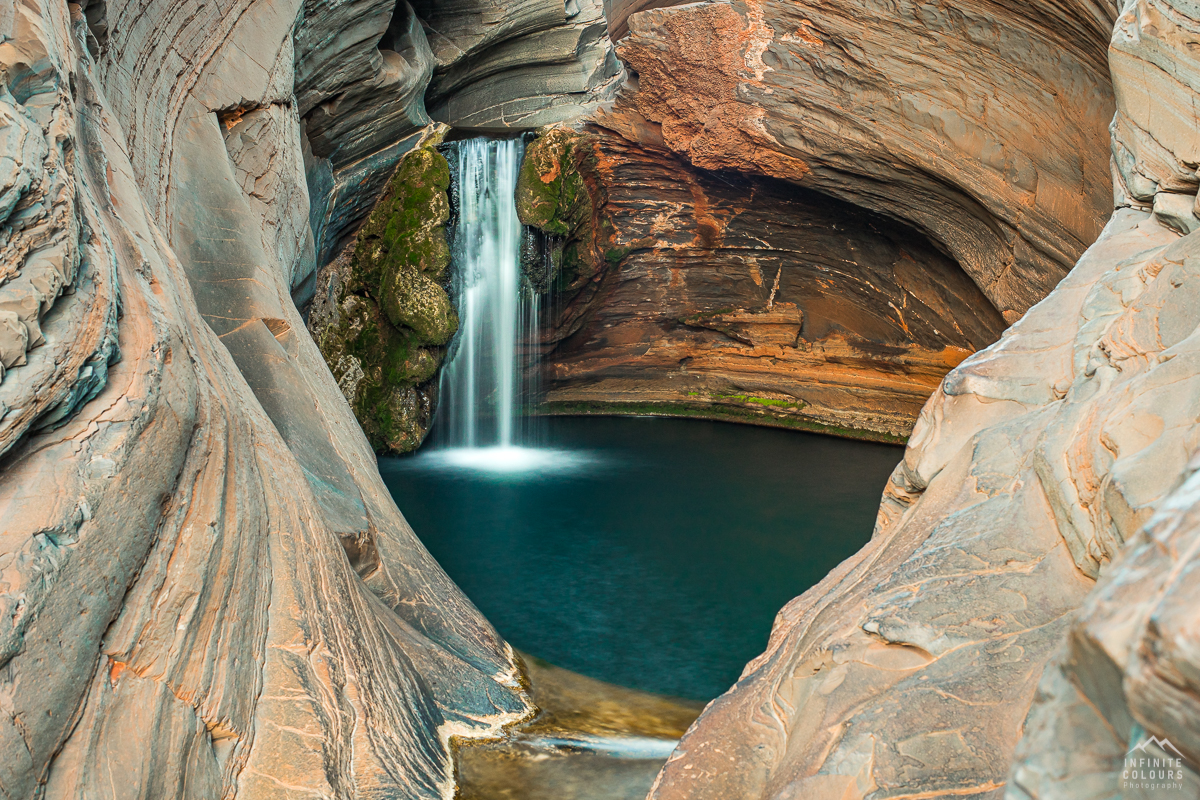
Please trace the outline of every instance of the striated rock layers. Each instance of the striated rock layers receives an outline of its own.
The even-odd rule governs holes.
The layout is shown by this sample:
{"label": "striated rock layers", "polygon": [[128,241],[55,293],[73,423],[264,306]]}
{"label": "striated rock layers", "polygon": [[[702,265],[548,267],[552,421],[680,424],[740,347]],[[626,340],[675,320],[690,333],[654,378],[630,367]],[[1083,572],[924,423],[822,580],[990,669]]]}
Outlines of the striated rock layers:
{"label": "striated rock layers", "polygon": [[[1200,124],[1193,106],[1200,89],[1200,17],[1186,0],[1132,0],[1119,9],[1096,7],[1116,19],[1108,52],[1117,102],[1111,145],[1116,191],[1116,213],[1067,277],[998,341],[953,369],[922,412],[904,458],[885,491],[875,535],[867,547],[781,611],[765,653],[748,665],[737,685],[709,706],[661,772],[652,798],[1026,798],[1195,797],[1200,789],[1200,590],[1197,467],[1200,462],[1200,241],[1195,210]],[[796,5],[813,19],[810,61],[831,77],[848,49],[833,48],[823,3]],[[1040,15],[1047,32],[1065,34],[1087,6],[1030,4],[1019,19]],[[1170,757],[1171,776],[1150,784],[1126,759]],[[904,4],[889,4],[898,31],[913,23]],[[794,135],[815,138],[826,117],[818,115]],[[923,7],[936,39],[947,16]],[[1088,37],[1078,37],[1069,57],[1084,59]],[[884,6],[854,4],[855,14],[883,14]],[[1101,46],[1084,60],[1102,63]],[[680,14],[718,13],[698,6]]]}
{"label": "striated rock layers", "polygon": [[445,129],[432,128],[424,140],[402,158],[381,199],[344,252],[317,273],[317,291],[308,314],[308,328],[374,450],[408,452],[420,446],[431,424],[437,397],[435,375],[445,355],[445,346],[457,329],[457,317],[446,290],[450,253],[445,228],[449,215],[450,167],[436,147]]}
{"label": "striated rock layers", "polygon": [[427,95],[432,118],[460,128],[490,131],[525,130],[576,118],[599,102],[612,99],[624,75],[611,44],[601,0],[521,0],[512,3],[500,0],[417,0],[414,5],[424,21],[437,66]]}
{"label": "striated rock layers", "polygon": [[529,146],[518,191],[518,209],[523,221],[546,233],[545,253],[525,268],[547,284],[553,300],[543,342],[544,385],[548,410],[628,410],[657,413],[697,414],[885,437],[906,437],[922,405],[949,369],[999,336],[1006,323],[980,290],[954,262],[906,226],[777,180],[695,169],[667,149],[640,146],[604,130],[583,134],[553,128]]}
{"label": "striated rock layers", "polygon": [[[571,276],[561,314],[550,320],[547,377],[549,408],[576,412],[599,408],[717,416],[870,435],[905,436],[935,383],[964,357],[988,343],[1057,284],[1097,235],[1111,211],[1112,185],[1107,144],[1114,95],[1103,49],[1117,11],[1109,2],[1001,8],[992,3],[843,3],[742,0],[683,4],[666,0],[609,0],[606,19],[630,78],[617,100],[588,117],[587,144],[560,164],[548,159],[538,179],[548,187],[556,170],[578,170],[594,210],[576,222],[567,239],[593,239],[590,288]],[[820,190],[821,199],[788,186]]]}
{"label": "striated rock layers", "polygon": [[1098,234],[1111,209],[1107,127],[1114,110],[1104,49],[1116,10],[1109,0],[1023,3],[898,1],[837,3],[814,0],[734,0],[651,9],[627,18],[630,35],[619,43],[619,57],[636,76],[636,91],[600,122],[638,141],[656,137],[698,167],[744,171],[787,179],[906,222],[927,234],[960,264],[1010,323],[1056,284]]}
{"label": "striated rock layers", "polygon": [[492,0],[456,0],[449,2],[390,0],[303,0],[294,33],[296,117],[300,120],[303,158],[311,204],[309,214],[315,257],[304,260],[306,267],[295,279],[297,301],[302,304],[311,296],[313,270],[341,252],[378,197],[401,156],[413,146],[432,118],[455,127],[497,131],[521,130],[571,119],[612,96],[623,75],[609,39],[599,0],[521,0],[515,3]]}
{"label": "striated rock layers", "polygon": [[451,793],[450,737],[487,734],[529,712],[508,647],[426,553],[398,512],[378,475],[372,451],[292,303],[312,243],[296,89],[301,74],[326,75],[350,68],[342,50],[299,48],[300,32],[340,44],[347,4],[91,0],[85,5],[31,0],[0,7],[1,117],[6,145],[0,179],[4,266],[0,288],[0,455],[0,798],[448,797]]}

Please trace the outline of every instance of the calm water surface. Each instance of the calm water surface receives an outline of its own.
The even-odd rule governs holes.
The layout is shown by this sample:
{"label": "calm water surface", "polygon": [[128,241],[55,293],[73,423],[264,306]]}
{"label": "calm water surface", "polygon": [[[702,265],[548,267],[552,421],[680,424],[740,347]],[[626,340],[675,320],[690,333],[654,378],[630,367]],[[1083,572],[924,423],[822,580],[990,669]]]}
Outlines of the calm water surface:
{"label": "calm water surface", "polygon": [[456,457],[464,451],[439,450],[434,439],[416,456],[380,459],[380,470],[399,507],[434,557],[506,638],[519,649],[585,675],[642,690],[706,700],[721,694],[736,680],[744,664],[764,649],[775,613],[869,540],[881,491],[903,449],[802,433],[696,420],[591,417],[545,419],[545,458],[509,471],[493,471]]}

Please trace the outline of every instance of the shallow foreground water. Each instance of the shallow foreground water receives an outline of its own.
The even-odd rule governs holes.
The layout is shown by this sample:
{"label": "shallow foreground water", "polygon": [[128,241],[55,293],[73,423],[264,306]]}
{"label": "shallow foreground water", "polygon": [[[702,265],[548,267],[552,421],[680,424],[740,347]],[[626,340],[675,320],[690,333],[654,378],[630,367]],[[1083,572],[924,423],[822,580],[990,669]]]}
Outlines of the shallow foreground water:
{"label": "shallow foreground water", "polygon": [[439,563],[513,646],[567,669],[626,687],[708,701],[732,686],[746,662],[764,650],[775,613],[869,540],[882,487],[903,451],[898,447],[726,423],[691,420],[587,417],[545,419],[544,448],[534,453],[439,449],[435,439],[414,456],[380,459],[380,471],[403,513]]}

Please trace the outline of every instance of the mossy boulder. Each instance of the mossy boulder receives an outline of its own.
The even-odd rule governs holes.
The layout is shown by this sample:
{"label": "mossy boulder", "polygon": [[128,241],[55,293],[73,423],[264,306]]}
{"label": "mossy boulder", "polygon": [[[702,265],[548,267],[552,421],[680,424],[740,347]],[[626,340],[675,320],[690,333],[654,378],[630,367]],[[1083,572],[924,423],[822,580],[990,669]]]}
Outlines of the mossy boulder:
{"label": "mossy boulder", "polygon": [[436,375],[444,357],[446,344],[457,330],[458,319],[445,287],[450,256],[445,227],[449,217],[449,165],[436,148],[446,128],[432,127],[422,142],[402,158],[385,191],[359,231],[353,244],[319,273],[317,294],[309,315],[309,327],[326,362],[348,400],[372,446],[378,451],[407,452],[419,447],[427,432],[436,404]]}
{"label": "mossy boulder", "polygon": [[552,235],[568,237],[590,218],[592,209],[583,177],[576,164],[576,156],[586,150],[587,142],[584,135],[566,129],[552,128],[544,131],[527,148],[518,181],[516,200],[518,215],[522,222]]}
{"label": "mossy boulder", "polygon": [[458,318],[446,290],[427,275],[412,266],[403,265],[384,271],[380,291],[380,303],[388,318],[393,324],[406,327],[416,333],[424,344],[445,345],[457,330]]}
{"label": "mossy boulder", "polygon": [[604,197],[595,197],[601,182],[587,178],[596,169],[596,160],[590,135],[563,128],[546,128],[527,147],[517,185],[516,200],[518,215],[522,223],[544,233],[549,243],[550,271],[549,279],[560,291],[576,289],[596,275],[604,266],[601,225],[597,223],[596,209],[603,206]]}
{"label": "mossy boulder", "polygon": [[407,267],[426,275],[434,281],[442,280],[450,262],[450,250],[445,233],[450,211],[447,192],[450,182],[449,164],[431,140],[404,155],[387,189],[358,233],[354,259],[357,277],[366,284],[378,285],[388,273]]}

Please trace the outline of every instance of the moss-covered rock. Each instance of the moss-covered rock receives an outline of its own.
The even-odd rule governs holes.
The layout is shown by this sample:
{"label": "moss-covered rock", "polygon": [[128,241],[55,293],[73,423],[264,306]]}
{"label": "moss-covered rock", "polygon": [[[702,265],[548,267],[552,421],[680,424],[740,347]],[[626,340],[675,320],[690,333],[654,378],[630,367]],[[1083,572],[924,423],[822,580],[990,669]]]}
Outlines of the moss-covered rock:
{"label": "moss-covered rock", "polygon": [[450,181],[449,165],[431,138],[404,156],[386,190],[368,219],[359,231],[355,251],[355,266],[359,280],[376,285],[390,272],[406,267],[426,275],[436,282],[442,280],[450,261],[450,251],[445,232],[450,211],[447,191]]}
{"label": "moss-covered rock", "polygon": [[547,128],[528,145],[518,180],[516,199],[518,215],[522,223],[545,233],[550,244],[551,274],[546,282],[553,282],[559,290],[573,290],[590,280],[604,267],[604,243],[598,240],[606,233],[596,219],[596,209],[603,206],[603,197],[594,197],[599,181],[588,181],[588,174],[596,168],[591,135],[562,128]]}
{"label": "moss-covered rock", "polygon": [[547,233],[565,238],[577,232],[578,226],[590,219],[592,208],[583,177],[576,165],[576,156],[586,150],[586,136],[563,128],[552,128],[544,131],[527,147],[518,182],[516,197],[517,210],[522,223],[535,227]]}
{"label": "moss-covered rock", "polygon": [[404,326],[415,332],[425,344],[445,345],[457,330],[458,318],[446,290],[428,276],[412,266],[401,265],[394,268],[385,270],[380,288],[380,303],[389,320],[395,325]]}
{"label": "moss-covered rock", "polygon": [[451,255],[444,228],[449,218],[449,165],[436,148],[446,128],[435,125],[418,146],[404,156],[380,199],[345,252],[319,272],[317,294],[309,313],[309,329],[370,442],[377,451],[409,452],[422,444],[436,405],[436,373],[445,355],[445,345],[457,330],[458,320],[444,284]]}

